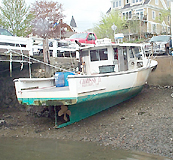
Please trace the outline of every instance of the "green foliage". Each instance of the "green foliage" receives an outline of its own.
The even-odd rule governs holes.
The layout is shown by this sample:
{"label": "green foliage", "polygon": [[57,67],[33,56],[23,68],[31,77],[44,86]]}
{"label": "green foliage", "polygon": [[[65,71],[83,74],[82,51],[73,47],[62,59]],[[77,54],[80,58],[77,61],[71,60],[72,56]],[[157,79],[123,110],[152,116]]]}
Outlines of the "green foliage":
{"label": "green foliage", "polygon": [[0,25],[7,29],[13,33],[13,35],[19,36],[23,36],[24,37],[31,33],[31,29],[32,27],[30,23],[30,22],[33,18],[33,16],[29,11],[29,7],[26,6],[25,0],[2,0],[2,4],[0,7],[1,14],[0,15]]}
{"label": "green foliage", "polygon": [[168,22],[168,15],[170,19],[171,15],[171,9],[169,8],[168,10],[164,9],[160,10],[160,15],[156,17],[156,21],[159,22],[164,22],[162,21]]}
{"label": "green foliage", "polygon": [[124,40],[124,42],[129,43],[141,43],[145,42],[145,39],[135,39],[131,40],[130,41],[128,40]]}
{"label": "green foliage", "polygon": [[115,32],[116,33],[120,33],[123,29],[125,25],[125,20],[121,19],[121,17],[120,17],[118,12],[113,10],[112,12],[107,15],[102,15],[101,20],[98,24],[96,24],[94,28],[94,32],[95,32],[98,38],[110,38],[113,42],[114,40],[114,32],[111,27],[114,23],[117,27],[117,28]]}

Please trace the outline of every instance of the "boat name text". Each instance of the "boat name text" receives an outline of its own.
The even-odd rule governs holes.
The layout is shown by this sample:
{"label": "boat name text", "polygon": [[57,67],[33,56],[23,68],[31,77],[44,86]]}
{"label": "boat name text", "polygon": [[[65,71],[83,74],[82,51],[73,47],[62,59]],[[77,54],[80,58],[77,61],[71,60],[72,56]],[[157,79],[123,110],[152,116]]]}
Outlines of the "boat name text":
{"label": "boat name text", "polygon": [[95,78],[91,78],[81,79],[80,81],[80,85],[81,83],[82,87],[86,87],[90,86],[99,85],[100,81],[101,83],[101,78],[99,77]]}

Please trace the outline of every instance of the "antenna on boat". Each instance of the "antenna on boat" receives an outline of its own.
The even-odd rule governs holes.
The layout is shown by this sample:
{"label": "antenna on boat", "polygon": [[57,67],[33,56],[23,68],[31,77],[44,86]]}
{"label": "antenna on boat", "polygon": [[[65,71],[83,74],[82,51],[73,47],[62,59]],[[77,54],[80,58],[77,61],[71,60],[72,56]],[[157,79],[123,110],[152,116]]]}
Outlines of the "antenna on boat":
{"label": "antenna on boat", "polygon": [[79,45],[81,48],[82,45],[79,41],[75,40],[75,43]]}

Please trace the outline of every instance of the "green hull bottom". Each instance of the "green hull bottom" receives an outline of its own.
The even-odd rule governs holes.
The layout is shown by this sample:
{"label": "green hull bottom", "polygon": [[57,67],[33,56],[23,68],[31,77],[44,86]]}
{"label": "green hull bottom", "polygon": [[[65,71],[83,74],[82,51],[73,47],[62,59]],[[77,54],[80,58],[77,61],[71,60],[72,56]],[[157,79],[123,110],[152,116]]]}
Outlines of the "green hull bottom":
{"label": "green hull bottom", "polygon": [[[138,87],[132,88],[131,88],[118,91],[108,92],[110,93],[105,93],[98,95],[89,95],[87,99],[87,97],[80,97],[78,100],[79,103],[73,105],[69,105],[68,108],[71,112],[70,121],[67,122],[59,125],[57,124],[58,118],[59,117],[55,116],[55,128],[61,128],[71,124],[79,121],[95,114],[113,106],[129,99],[135,96],[142,90],[143,86]],[[94,97],[96,96],[97,98]]]}

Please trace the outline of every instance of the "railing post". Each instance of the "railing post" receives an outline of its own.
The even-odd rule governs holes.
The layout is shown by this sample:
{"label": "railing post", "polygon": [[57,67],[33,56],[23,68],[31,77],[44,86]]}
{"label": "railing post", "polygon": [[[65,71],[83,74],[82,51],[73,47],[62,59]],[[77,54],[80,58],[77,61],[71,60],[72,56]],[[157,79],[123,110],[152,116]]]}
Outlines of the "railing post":
{"label": "railing post", "polygon": [[53,42],[53,57],[57,57],[57,49],[58,45],[57,47],[57,41],[55,39]]}
{"label": "railing post", "polygon": [[27,47],[29,51],[29,55],[32,56],[33,56],[33,39],[32,38],[28,38],[28,42]]}

